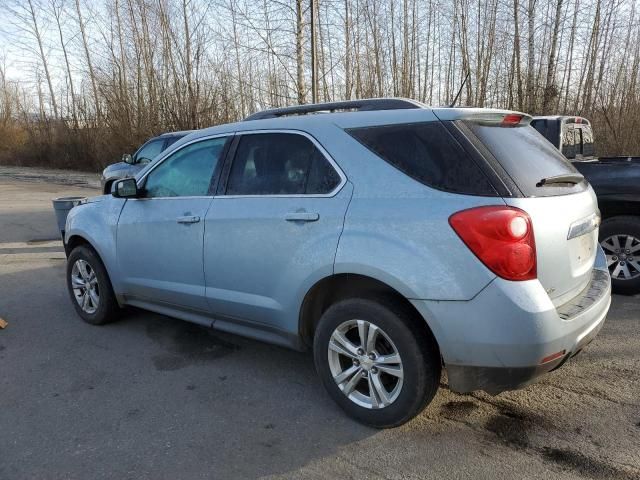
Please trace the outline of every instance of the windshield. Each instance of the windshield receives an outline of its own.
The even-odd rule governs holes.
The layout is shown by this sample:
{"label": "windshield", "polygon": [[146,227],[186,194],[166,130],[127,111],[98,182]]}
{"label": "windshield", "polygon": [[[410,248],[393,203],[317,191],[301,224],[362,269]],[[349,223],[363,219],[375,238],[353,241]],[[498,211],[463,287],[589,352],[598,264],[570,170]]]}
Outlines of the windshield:
{"label": "windshield", "polygon": [[164,139],[158,139],[149,142],[139,149],[136,153],[134,157],[135,162],[138,162],[143,159],[149,160],[153,160],[163,149]]}

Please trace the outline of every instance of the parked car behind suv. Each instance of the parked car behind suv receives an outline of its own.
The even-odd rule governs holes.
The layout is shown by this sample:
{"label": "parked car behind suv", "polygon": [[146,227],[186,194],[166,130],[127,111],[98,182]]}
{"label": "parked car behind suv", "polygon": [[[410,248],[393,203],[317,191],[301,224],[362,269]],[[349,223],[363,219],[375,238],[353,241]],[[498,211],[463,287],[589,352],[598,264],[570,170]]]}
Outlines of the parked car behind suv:
{"label": "parked car behind suv", "polygon": [[617,157],[596,157],[595,142],[591,124],[586,118],[572,116],[547,116],[533,118],[531,125],[565,155],[579,172],[586,177],[596,193],[603,221],[600,230],[600,242],[606,254],[614,292],[625,294],[640,294],[640,157],[621,156]]}
{"label": "parked car behind suv", "polygon": [[103,192],[107,194],[111,193],[111,187],[114,181],[118,179],[134,176],[163,151],[171,145],[191,132],[189,131],[180,131],[176,132],[166,133],[150,139],[141,146],[133,155],[125,154],[122,157],[122,161],[108,166],[103,170],[101,178],[101,184]]}
{"label": "parked car behind suv", "polygon": [[117,319],[123,305],[132,305],[218,329],[301,350],[312,348],[317,371],[330,396],[353,418],[375,427],[392,427],[410,420],[430,402],[439,387],[442,366],[447,369],[450,389],[459,392],[483,390],[494,394],[523,386],[568,360],[590,342],[601,328],[610,305],[610,280],[604,255],[599,246],[597,203],[592,189],[559,152],[528,125],[530,116],[498,110],[429,108],[407,99],[378,99],[296,107],[260,112],[245,121],[197,131],[180,140],[132,179],[117,180],[112,195],[93,198],[72,209],[66,221],[67,280],[70,297],[79,315],[90,324],[103,324]]}

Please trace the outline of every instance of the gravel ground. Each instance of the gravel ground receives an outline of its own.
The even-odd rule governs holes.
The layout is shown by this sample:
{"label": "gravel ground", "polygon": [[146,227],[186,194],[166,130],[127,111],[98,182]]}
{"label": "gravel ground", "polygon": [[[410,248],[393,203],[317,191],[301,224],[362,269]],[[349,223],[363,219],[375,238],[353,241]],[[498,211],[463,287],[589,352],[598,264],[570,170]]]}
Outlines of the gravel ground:
{"label": "gravel ground", "polygon": [[50,169],[34,167],[4,166],[0,165],[0,179],[8,179],[40,183],[52,183],[57,185],[61,185],[77,187],[96,188],[100,188],[100,173],[94,173],[82,172],[71,170]]}
{"label": "gravel ground", "polygon": [[104,327],[87,326],[75,315],[64,285],[64,261],[49,200],[55,197],[98,193],[86,174],[0,169],[0,315],[10,323],[0,334],[0,479],[72,479],[329,478],[412,479],[443,478],[537,478],[640,479],[640,297],[614,296],[610,315],[600,335],[585,351],[529,388],[492,397],[483,393],[457,395],[448,390],[445,377],[433,404],[413,421],[398,429],[377,431],[350,421],[328,398],[315,375],[311,356],[216,332],[158,315],[131,309],[121,322]]}

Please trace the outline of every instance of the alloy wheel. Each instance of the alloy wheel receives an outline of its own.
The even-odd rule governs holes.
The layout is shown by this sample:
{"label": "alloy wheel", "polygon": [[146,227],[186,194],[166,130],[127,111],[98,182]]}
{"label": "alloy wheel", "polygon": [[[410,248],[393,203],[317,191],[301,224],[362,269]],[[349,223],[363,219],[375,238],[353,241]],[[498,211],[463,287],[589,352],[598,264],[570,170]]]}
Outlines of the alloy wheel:
{"label": "alloy wheel", "polygon": [[610,236],[602,241],[601,245],[606,255],[609,271],[612,278],[618,280],[630,280],[640,277],[640,239],[631,235],[619,234]]}
{"label": "alloy wheel", "polygon": [[88,262],[82,259],[78,259],[73,265],[71,275],[71,282],[74,296],[80,307],[83,311],[89,314],[93,314],[98,310],[100,301],[99,285],[95,270],[91,266]]}
{"label": "alloy wheel", "polygon": [[391,405],[398,397],[402,389],[404,373],[400,355],[394,343],[386,333],[372,322],[354,319],[344,322],[335,329],[331,336],[328,347],[328,357],[330,370],[334,380],[342,393],[354,403],[362,407],[370,409],[380,409]]}

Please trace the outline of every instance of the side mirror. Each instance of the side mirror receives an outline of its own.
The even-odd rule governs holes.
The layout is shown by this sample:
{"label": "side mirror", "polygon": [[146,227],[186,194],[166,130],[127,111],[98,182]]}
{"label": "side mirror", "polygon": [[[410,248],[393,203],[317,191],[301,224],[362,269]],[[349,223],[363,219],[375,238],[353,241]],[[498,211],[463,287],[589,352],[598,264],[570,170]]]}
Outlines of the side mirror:
{"label": "side mirror", "polygon": [[134,161],[131,155],[129,154],[123,154],[122,158],[122,162],[129,164],[134,164]]}
{"label": "side mirror", "polygon": [[139,194],[139,192],[135,178],[124,178],[126,179],[117,180],[114,184],[112,188],[112,195],[117,198],[136,198]]}

